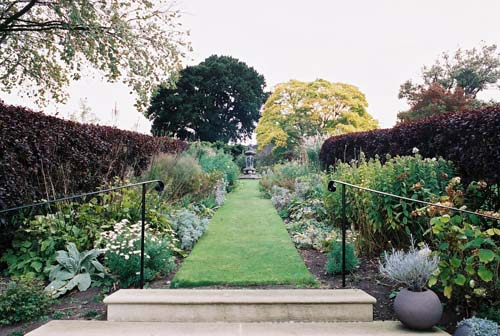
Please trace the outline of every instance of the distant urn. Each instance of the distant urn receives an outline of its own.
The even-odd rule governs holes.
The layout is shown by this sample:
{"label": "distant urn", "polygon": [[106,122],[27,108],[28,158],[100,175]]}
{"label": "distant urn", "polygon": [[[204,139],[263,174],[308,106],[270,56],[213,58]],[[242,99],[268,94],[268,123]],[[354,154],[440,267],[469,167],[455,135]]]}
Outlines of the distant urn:
{"label": "distant urn", "polygon": [[245,152],[246,159],[245,162],[246,162],[246,166],[243,170],[245,175],[253,175],[256,173],[256,169],[254,168],[254,164],[255,160],[254,157],[256,153],[255,151],[250,148],[250,149]]}

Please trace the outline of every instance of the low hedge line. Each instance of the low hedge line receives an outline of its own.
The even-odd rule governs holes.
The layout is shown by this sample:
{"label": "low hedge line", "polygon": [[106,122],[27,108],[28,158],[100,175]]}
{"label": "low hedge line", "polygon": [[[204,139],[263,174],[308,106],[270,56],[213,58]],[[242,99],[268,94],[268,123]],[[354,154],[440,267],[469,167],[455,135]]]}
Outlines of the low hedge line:
{"label": "low hedge line", "polygon": [[500,183],[500,105],[491,107],[459,113],[451,113],[434,116],[409,123],[399,124],[390,129],[384,129],[334,136],[327,139],[322,146],[320,153],[320,160],[325,167],[331,166],[339,160],[345,162],[358,159],[362,151],[368,159],[379,155],[383,160],[388,153],[392,156],[401,155],[411,155],[414,148],[418,148],[420,154],[424,157],[442,157],[455,163],[461,176],[467,180],[484,180],[494,183]]}
{"label": "low hedge line", "polygon": [[0,100],[0,209],[3,209],[40,200],[66,195],[92,191],[115,176],[123,177],[129,172],[139,173],[146,168],[152,156],[160,152],[181,152],[189,146],[185,142],[165,137],[159,138],[106,126],[86,125],[49,116],[22,107],[7,105]]}

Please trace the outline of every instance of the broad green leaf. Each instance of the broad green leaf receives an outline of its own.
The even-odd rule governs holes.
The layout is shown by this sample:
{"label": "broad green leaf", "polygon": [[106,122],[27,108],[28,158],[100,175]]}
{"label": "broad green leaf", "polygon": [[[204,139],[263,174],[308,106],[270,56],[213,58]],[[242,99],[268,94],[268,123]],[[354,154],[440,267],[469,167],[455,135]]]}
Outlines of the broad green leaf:
{"label": "broad green leaf", "polygon": [[486,282],[488,282],[492,281],[493,277],[493,273],[485,267],[486,266],[481,265],[478,270],[478,274],[481,279]]}
{"label": "broad green leaf", "polygon": [[466,281],[466,277],[463,275],[462,274],[458,274],[455,278],[454,280],[455,284],[460,285],[458,286],[462,286],[464,285]]}
{"label": "broad green leaf", "polygon": [[500,235],[500,229],[496,228],[493,228],[486,230],[486,233],[491,236],[496,235],[494,234],[499,235]]}
{"label": "broad green leaf", "polygon": [[479,252],[479,258],[481,262],[488,263],[494,260],[495,256],[495,254],[492,250],[488,249],[480,249]]}
{"label": "broad green leaf", "polygon": [[78,288],[80,291],[84,291],[88,289],[90,287],[91,283],[91,278],[89,273],[78,274],[74,279],[77,281]]}
{"label": "broad green leaf", "polygon": [[476,272],[473,266],[474,265],[468,264],[467,264],[465,269],[468,274],[470,275],[474,275]]}
{"label": "broad green leaf", "polygon": [[33,261],[31,264],[31,268],[32,266],[34,270],[38,273],[40,273],[42,270],[43,264],[41,262],[37,261]]}
{"label": "broad green leaf", "polygon": [[461,264],[461,259],[455,256],[451,258],[450,263],[453,268],[458,268]]}

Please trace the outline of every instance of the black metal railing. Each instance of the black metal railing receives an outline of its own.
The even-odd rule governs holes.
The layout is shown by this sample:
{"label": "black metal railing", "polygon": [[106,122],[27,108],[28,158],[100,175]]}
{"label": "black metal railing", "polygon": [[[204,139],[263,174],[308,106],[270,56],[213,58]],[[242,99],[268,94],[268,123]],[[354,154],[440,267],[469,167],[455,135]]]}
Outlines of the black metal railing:
{"label": "black metal railing", "polygon": [[341,224],[342,236],[342,287],[346,287],[346,240],[347,222],[346,209],[347,205],[346,196],[346,186],[349,187],[360,190],[394,198],[404,201],[421,204],[427,206],[432,206],[440,208],[476,216],[492,220],[500,221],[499,218],[463,209],[442,205],[443,204],[429,202],[396,195],[360,186],[342,181],[334,180],[330,180],[328,184],[328,190],[331,192],[337,192],[336,184],[341,184],[341,188],[342,198],[341,202],[342,206],[342,220]]}
{"label": "black metal railing", "polygon": [[163,191],[164,187],[164,183],[160,180],[148,180],[150,181],[145,181],[112,188],[76,195],[30,204],[24,205],[2,210],[0,210],[0,215],[13,212],[17,212],[21,210],[67,201],[81,199],[90,196],[109,193],[113,191],[140,186],[142,186],[141,209],[141,244],[140,267],[140,288],[144,288],[144,256],[145,234],[146,197],[147,185],[149,184],[156,183],[155,190],[159,192]]}

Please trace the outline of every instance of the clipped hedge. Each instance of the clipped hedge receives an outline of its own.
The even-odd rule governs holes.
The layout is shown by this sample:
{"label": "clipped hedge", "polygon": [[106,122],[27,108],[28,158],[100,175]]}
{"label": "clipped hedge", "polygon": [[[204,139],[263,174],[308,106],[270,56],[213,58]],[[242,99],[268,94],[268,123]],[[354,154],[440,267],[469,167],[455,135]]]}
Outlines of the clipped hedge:
{"label": "clipped hedge", "polygon": [[324,143],[320,152],[320,160],[325,167],[331,166],[339,160],[345,162],[358,159],[361,151],[369,158],[379,155],[383,160],[388,153],[392,156],[401,155],[411,155],[414,147],[418,148],[420,154],[424,157],[442,157],[455,163],[461,176],[467,180],[484,180],[494,183],[500,183],[500,105],[459,113],[451,113],[438,115],[413,122],[399,124],[392,128],[340,135],[328,138]]}
{"label": "clipped hedge", "polygon": [[152,156],[160,152],[176,153],[185,150],[189,144],[182,141],[164,137],[159,138],[106,126],[86,125],[49,116],[21,107],[7,105],[0,100],[0,209],[10,208],[18,205],[31,203],[38,200],[92,191],[115,176],[124,177],[129,171],[137,174],[147,167]]}

